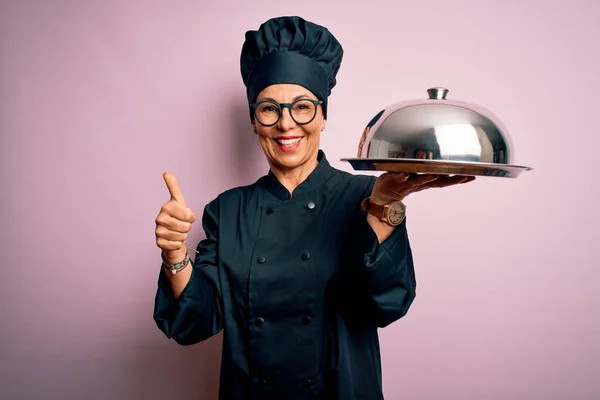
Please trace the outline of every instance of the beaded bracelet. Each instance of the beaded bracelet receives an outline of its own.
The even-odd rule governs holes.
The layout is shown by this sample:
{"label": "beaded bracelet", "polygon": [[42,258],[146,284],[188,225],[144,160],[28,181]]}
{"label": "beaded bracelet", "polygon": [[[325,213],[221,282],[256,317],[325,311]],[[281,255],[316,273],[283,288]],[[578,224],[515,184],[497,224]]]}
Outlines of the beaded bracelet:
{"label": "beaded bracelet", "polygon": [[187,267],[188,264],[191,263],[191,259],[187,253],[183,261],[179,262],[180,263],[171,264],[166,261],[164,257],[164,255],[161,251],[162,265],[163,267],[169,271],[174,275],[176,274],[180,271]]}

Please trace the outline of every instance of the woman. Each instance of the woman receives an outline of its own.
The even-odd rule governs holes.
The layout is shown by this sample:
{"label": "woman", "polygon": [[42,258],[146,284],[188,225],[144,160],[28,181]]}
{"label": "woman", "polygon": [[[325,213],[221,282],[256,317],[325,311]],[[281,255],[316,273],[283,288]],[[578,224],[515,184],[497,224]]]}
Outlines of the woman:
{"label": "woman", "polygon": [[270,166],[269,173],[248,186],[234,188],[219,195],[205,207],[201,222],[207,237],[198,244],[193,264],[185,251],[187,235],[196,218],[185,202],[175,178],[167,172],[164,177],[171,196],[156,219],[156,241],[163,258],[156,298],[154,318],[161,331],[181,345],[195,344],[224,330],[220,392],[221,399],[383,399],[377,328],[385,327],[405,315],[415,296],[415,277],[402,200],[411,192],[471,181],[463,177],[412,176],[388,173],[377,178],[350,174],[331,167],[319,145],[326,124],[328,96],[335,85],[344,50],[328,29],[296,17],[281,17],[264,22],[257,31],[248,31],[241,55],[241,72],[247,91],[252,126]]}

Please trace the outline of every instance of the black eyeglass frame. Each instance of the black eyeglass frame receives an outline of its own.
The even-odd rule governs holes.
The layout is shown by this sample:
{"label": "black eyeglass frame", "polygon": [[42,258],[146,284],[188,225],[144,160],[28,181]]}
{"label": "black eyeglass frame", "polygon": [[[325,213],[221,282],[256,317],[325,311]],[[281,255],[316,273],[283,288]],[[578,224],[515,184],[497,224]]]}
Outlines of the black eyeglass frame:
{"label": "black eyeglass frame", "polygon": [[[301,125],[305,125],[310,123],[316,118],[318,106],[323,104],[323,100],[316,100],[308,98],[300,98],[291,103],[278,103],[272,100],[262,100],[258,102],[250,104],[250,108],[253,116],[261,125],[268,127],[276,125],[282,117],[284,108],[288,108],[290,111],[290,115],[292,119],[296,124]],[[306,122],[298,122],[294,117],[292,111],[292,107],[297,103],[302,101],[307,101],[312,103],[315,107],[314,114],[310,120]],[[278,108],[279,112],[279,116],[275,122],[270,124],[265,124],[261,122],[259,118],[257,118],[256,113],[258,106],[264,103],[268,103],[272,104]]]}

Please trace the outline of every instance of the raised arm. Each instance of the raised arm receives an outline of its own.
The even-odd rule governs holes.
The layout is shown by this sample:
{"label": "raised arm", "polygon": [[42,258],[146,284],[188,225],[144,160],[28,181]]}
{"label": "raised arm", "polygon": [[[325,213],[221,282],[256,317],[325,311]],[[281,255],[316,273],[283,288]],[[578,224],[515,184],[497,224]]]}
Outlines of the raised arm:
{"label": "raised arm", "polygon": [[386,237],[381,242],[375,229],[370,225],[364,212],[358,209],[353,217],[344,248],[344,269],[341,280],[341,286],[343,291],[341,307],[348,320],[353,323],[384,327],[399,319],[406,314],[416,295],[416,281],[412,253],[406,228],[406,220],[392,230],[382,229]]}
{"label": "raised arm", "polygon": [[[384,327],[406,315],[416,296],[416,281],[413,257],[407,230],[406,219],[395,228],[375,216],[362,211],[357,207],[353,216],[345,246],[345,269],[343,281],[344,298],[343,308],[348,318],[356,323],[374,325],[378,327]],[[364,194],[375,204],[383,205],[402,200],[412,193],[435,187],[439,188],[473,181],[473,177],[444,177],[429,175],[413,175],[394,173],[380,175],[371,190]]]}
{"label": "raised arm", "polygon": [[[218,203],[216,199],[205,207],[202,219],[202,225],[207,237],[196,246],[197,253],[194,260],[174,274],[161,264],[155,301],[154,320],[161,331],[181,345],[190,345],[211,337],[222,329],[222,306],[218,267]],[[156,237],[158,247],[161,248],[163,259],[168,265],[183,262],[187,254],[186,244],[187,235],[196,216],[187,207],[176,180],[171,174],[165,174],[165,180],[172,198],[161,208],[161,212],[156,220]]]}

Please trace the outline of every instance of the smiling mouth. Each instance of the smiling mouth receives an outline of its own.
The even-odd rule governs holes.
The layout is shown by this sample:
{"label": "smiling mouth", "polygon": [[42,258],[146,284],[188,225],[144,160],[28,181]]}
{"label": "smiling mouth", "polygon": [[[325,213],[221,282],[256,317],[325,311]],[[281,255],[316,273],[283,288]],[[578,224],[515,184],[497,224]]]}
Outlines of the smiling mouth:
{"label": "smiling mouth", "polygon": [[283,147],[290,147],[295,145],[303,139],[302,137],[295,137],[293,138],[278,138],[274,139],[277,144]]}

